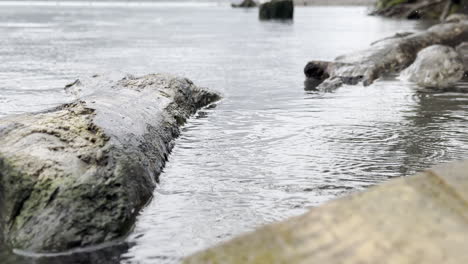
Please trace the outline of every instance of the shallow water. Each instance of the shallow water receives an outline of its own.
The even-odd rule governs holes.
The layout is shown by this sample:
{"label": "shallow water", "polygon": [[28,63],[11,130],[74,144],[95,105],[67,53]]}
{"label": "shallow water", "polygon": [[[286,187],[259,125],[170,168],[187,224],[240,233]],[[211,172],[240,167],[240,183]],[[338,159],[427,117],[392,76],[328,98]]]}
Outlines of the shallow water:
{"label": "shallow water", "polygon": [[132,234],[117,246],[102,250],[59,258],[35,258],[17,257],[1,249],[0,256],[7,263],[173,263],[181,257],[267,223],[302,213],[308,208],[345,194],[365,188],[393,177],[405,176],[437,163],[463,158],[468,149],[467,138],[464,133],[467,129],[468,94],[457,92],[438,92],[421,90],[390,77],[369,87],[348,86],[331,93],[304,92],[302,69],[309,59],[331,59],[340,54],[367,47],[371,42],[397,32],[420,30],[426,26],[417,22],[392,20],[365,16],[366,9],[361,7],[331,7],[297,8],[294,22],[258,22],[256,10],[234,10],[225,5],[209,4],[103,4],[95,6],[76,2],[68,5],[54,6],[49,3],[33,6],[16,6],[11,3],[0,7],[0,116],[40,110],[69,100],[63,92],[63,85],[81,76],[117,71],[139,74],[155,72],[168,72],[189,77],[196,83],[222,92],[225,98],[213,108],[200,111],[184,128],[163,174],[153,200],[141,214]]}

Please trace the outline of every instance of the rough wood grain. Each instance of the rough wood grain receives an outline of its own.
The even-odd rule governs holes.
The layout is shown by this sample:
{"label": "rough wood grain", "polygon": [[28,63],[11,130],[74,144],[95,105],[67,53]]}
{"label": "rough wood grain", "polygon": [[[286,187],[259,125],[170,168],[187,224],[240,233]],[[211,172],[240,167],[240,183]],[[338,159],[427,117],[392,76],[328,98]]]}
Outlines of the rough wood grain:
{"label": "rough wood grain", "polygon": [[264,227],[252,233],[245,235],[219,246],[191,256],[184,260],[184,264],[214,264],[221,263],[228,264],[325,263],[329,264],[352,263],[468,263],[468,178],[468,161],[434,168],[414,176],[397,179],[362,193],[331,202],[315,209],[304,215]]}

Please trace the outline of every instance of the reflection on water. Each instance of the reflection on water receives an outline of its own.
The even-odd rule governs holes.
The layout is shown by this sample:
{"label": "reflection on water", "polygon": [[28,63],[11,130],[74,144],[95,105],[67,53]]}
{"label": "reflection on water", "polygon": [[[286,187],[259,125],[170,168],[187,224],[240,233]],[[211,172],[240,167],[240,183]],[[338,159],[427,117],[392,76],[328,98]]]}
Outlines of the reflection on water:
{"label": "reflection on water", "polygon": [[0,116],[43,109],[67,101],[62,89],[63,85],[78,76],[111,71],[119,71],[140,74],[152,72],[169,72],[190,77],[198,84],[222,91],[226,97],[215,108],[202,110],[184,127],[152,201],[139,218],[134,231],[124,243],[103,250],[63,257],[33,259],[11,255],[7,250],[0,250],[0,258],[8,263],[175,263],[183,256],[264,224],[304,212],[307,208],[344,194],[365,188],[393,177],[404,176],[436,163],[462,158],[467,148],[463,132],[467,129],[466,115],[468,95],[458,90],[448,93],[420,90],[391,78],[380,81],[369,87],[346,86],[332,93],[307,92],[303,90],[303,67],[309,59],[331,60],[337,55],[365,47],[375,40],[400,31],[411,31],[425,27],[415,22],[391,20],[364,16],[366,8],[297,8],[294,23],[258,22],[256,10],[233,10],[226,6],[181,5],[105,6],[20,7],[8,6],[0,10],[0,56]]}

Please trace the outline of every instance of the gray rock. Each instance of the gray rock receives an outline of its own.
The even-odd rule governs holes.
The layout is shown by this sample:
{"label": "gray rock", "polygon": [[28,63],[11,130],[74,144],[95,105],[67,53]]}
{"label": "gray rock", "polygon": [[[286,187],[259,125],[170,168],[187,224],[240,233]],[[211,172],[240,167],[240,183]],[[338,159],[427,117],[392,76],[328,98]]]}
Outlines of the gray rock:
{"label": "gray rock", "polygon": [[196,87],[190,80],[159,74],[136,77],[129,76],[121,80],[98,77],[77,81],[68,87],[69,92],[78,95],[79,99],[71,103],[40,113],[11,116],[0,120],[0,186],[1,216],[3,224],[3,235],[6,242],[11,247],[34,252],[56,252],[78,247],[94,245],[124,236],[131,228],[139,211],[149,200],[175,139],[179,134],[179,127],[198,109],[221,98],[215,93]]}
{"label": "gray rock", "polygon": [[464,77],[464,69],[463,62],[458,52],[454,49],[450,47],[441,45],[434,45],[424,49],[419,52],[415,61],[407,68],[401,72],[400,77],[402,80],[414,82],[423,87],[442,88],[447,88],[454,85]]}
{"label": "gray rock", "polygon": [[455,13],[448,16],[444,21],[444,22],[449,23],[457,23],[468,20],[468,15],[459,13]]}
{"label": "gray rock", "polygon": [[306,80],[306,89],[312,89],[324,91],[334,90],[344,84],[349,85],[355,85],[361,83],[364,85],[370,85],[379,78],[389,73],[394,74],[398,73],[412,64],[415,60],[419,51],[432,45],[439,44],[454,46],[465,41],[468,34],[468,21],[464,21],[457,23],[444,23],[435,25],[424,31],[412,34],[399,34],[376,42],[366,49],[339,56],[333,61],[320,61],[314,60],[309,62],[304,69]]}
{"label": "gray rock", "polygon": [[252,8],[257,6],[257,3],[253,0],[244,0],[239,4],[231,4],[232,7],[237,8]]}
{"label": "gray rock", "polygon": [[465,77],[467,77],[468,67],[468,42],[464,42],[462,43],[456,47],[456,51],[458,52],[461,57],[463,61],[465,74]]}
{"label": "gray rock", "polygon": [[294,5],[292,0],[272,0],[272,1],[261,4],[259,10],[259,17],[261,20],[278,19],[293,19],[294,9]]}

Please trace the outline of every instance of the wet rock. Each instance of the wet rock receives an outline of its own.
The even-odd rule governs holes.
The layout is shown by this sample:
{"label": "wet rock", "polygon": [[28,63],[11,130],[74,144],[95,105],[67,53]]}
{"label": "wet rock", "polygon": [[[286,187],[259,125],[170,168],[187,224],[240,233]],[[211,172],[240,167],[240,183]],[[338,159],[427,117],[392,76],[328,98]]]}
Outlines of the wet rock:
{"label": "wet rock", "polygon": [[322,91],[330,91],[338,88],[345,84],[350,85],[355,85],[361,83],[366,86],[371,84],[376,80],[386,74],[393,74],[398,73],[413,63],[419,51],[427,47],[437,44],[456,46],[465,41],[468,37],[468,21],[464,21],[457,23],[444,23],[435,25],[424,31],[416,33],[410,33],[398,34],[393,36],[376,42],[368,48],[363,50],[339,56],[333,61],[311,61],[305,66],[304,71],[306,78],[306,89],[314,89]]}
{"label": "wet rock", "polygon": [[272,0],[272,1],[264,3],[260,5],[259,12],[259,17],[261,20],[278,19],[293,19],[294,9],[294,5],[292,0]]}
{"label": "wet rock", "polygon": [[447,17],[444,22],[449,23],[456,23],[461,22],[467,20],[468,20],[468,15],[464,14],[456,13],[457,14],[452,14]]}
{"label": "wet rock", "polygon": [[468,73],[468,42],[464,42],[462,43],[456,47],[456,49],[460,56],[463,61],[465,73],[465,77],[467,77],[468,76],[467,71]]}
{"label": "wet rock", "polygon": [[75,94],[80,98],[72,103],[39,113],[11,116],[0,120],[0,189],[1,213],[4,239],[10,247],[36,252],[54,252],[93,245],[119,238],[129,231],[139,210],[148,202],[172,146],[172,142],[179,134],[179,126],[198,109],[219,99],[217,94],[196,86],[188,79],[159,74],[140,77],[128,77],[121,79],[109,79],[98,77],[77,81],[67,88],[71,94]]}
{"label": "wet rock", "polygon": [[434,45],[421,50],[418,54],[414,63],[407,68],[401,73],[400,78],[407,81],[414,82],[423,87],[442,88],[447,88],[452,86],[463,78],[464,74],[464,69],[463,62],[458,52],[454,49],[450,47],[441,45]]}
{"label": "wet rock", "polygon": [[244,0],[239,4],[231,4],[232,7],[237,8],[249,8],[256,7],[257,5],[257,3],[255,1],[251,0]]}

